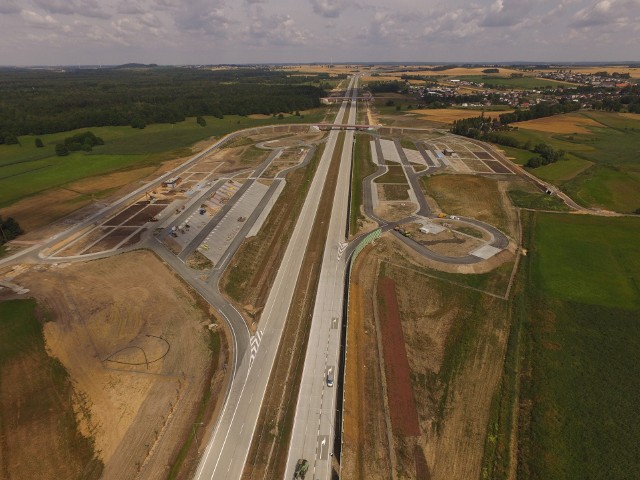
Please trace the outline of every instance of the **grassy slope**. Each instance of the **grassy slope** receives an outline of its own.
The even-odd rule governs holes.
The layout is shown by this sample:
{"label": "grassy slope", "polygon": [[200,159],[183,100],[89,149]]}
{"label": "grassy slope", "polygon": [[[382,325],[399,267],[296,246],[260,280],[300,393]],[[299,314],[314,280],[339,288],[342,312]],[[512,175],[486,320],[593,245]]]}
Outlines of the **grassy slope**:
{"label": "grassy slope", "polygon": [[[1,399],[2,435],[5,439],[2,443],[2,457],[6,463],[3,467],[17,479],[35,475],[39,478],[81,478],[86,479],[99,478],[103,465],[95,458],[92,443],[79,433],[71,404],[72,387],[66,371],[59,361],[48,356],[46,351],[42,326],[36,315],[36,304],[34,300],[13,300],[0,303],[0,384],[8,378],[15,378],[16,371],[24,371],[21,384],[1,385]],[[47,441],[46,451],[35,451],[42,446],[43,441]],[[43,440],[30,439],[28,435],[39,435]]]}
{"label": "grassy slope", "polygon": [[[201,127],[191,118],[176,124],[153,124],[142,130],[125,127],[100,127],[40,136],[46,147],[38,149],[34,145],[35,136],[20,136],[20,145],[0,145],[0,207],[5,207],[24,197],[55,187],[61,186],[76,180],[119,170],[157,164],[168,159],[189,155],[190,146],[199,141],[212,137],[218,137],[236,130],[257,126],[281,123],[315,122],[321,120],[323,109],[303,117],[292,116],[283,121],[276,118],[255,119],[230,115],[222,119],[206,116],[207,126]],[[105,145],[97,147],[91,152],[75,152],[66,157],[56,157],[53,148],[71,134],[89,130],[105,140]]]}

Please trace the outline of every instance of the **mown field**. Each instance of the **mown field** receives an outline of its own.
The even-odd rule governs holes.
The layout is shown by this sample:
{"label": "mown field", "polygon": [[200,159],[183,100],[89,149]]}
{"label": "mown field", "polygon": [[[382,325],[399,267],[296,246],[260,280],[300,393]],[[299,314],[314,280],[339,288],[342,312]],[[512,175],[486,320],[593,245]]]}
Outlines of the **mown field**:
{"label": "mown field", "polygon": [[2,478],[31,478],[48,479],[71,478],[98,479],[104,466],[95,456],[93,442],[80,434],[72,406],[73,399],[72,384],[66,371],[58,360],[50,357],[46,352],[42,324],[36,313],[36,302],[32,300],[11,300],[0,303],[0,415],[2,419],[0,426],[3,440],[0,444],[0,457],[2,461]]}
{"label": "mown field", "polygon": [[[207,125],[201,128],[192,117],[177,124],[153,124],[142,130],[126,127],[100,127],[40,136],[44,144],[44,148],[35,148],[35,136],[21,136],[19,145],[0,145],[0,208],[5,207],[25,197],[79,180],[120,170],[132,169],[152,165],[158,165],[164,161],[191,154],[191,146],[200,141],[213,137],[218,137],[236,130],[275,123],[292,123],[313,122],[321,120],[325,109],[318,109],[300,117],[254,119],[238,116],[227,116],[223,119],[206,117]],[[57,157],[54,152],[55,145],[71,135],[89,130],[105,140],[105,145],[96,147],[90,152],[74,152],[65,157]]]}
{"label": "mown field", "polygon": [[376,171],[376,167],[371,160],[371,147],[370,142],[371,138],[369,135],[357,134],[355,136],[354,154],[352,169],[352,173],[350,205],[350,217],[349,232],[352,236],[358,233],[358,221],[365,219],[361,209],[364,200],[363,193],[363,179]]}
{"label": "mown field", "polygon": [[517,472],[519,479],[623,479],[640,478],[640,459],[637,448],[640,443],[640,408],[637,400],[640,393],[640,378],[636,372],[640,358],[640,242],[640,219],[630,217],[618,218],[526,213],[525,246],[530,251],[523,260],[517,283],[518,287],[512,301],[513,323],[500,397],[496,397],[485,454],[485,478],[508,478],[509,446],[512,430],[511,406],[515,398],[519,408],[517,442],[518,447]]}
{"label": "mown field", "polygon": [[[537,176],[559,186],[580,204],[608,209],[625,213],[634,212],[640,205],[640,116],[616,113],[584,111],[526,122],[531,124],[548,122],[556,128],[557,132],[534,130],[528,127],[509,132],[505,134],[518,140],[522,145],[529,144],[545,143],[567,152],[566,158],[553,164],[530,170]],[[523,164],[536,155],[526,150],[504,147],[500,147],[519,164]],[[567,129],[562,124],[564,120],[567,125],[575,125],[578,119],[585,119],[597,122],[597,126],[583,123],[575,130],[586,129],[588,133],[567,133]]]}
{"label": "mown field", "polygon": [[476,83],[483,83],[487,86],[499,88],[500,87],[505,87],[519,89],[555,88],[574,85],[570,83],[551,80],[533,77],[519,77],[515,78],[486,75],[463,75],[449,78],[453,78]]}

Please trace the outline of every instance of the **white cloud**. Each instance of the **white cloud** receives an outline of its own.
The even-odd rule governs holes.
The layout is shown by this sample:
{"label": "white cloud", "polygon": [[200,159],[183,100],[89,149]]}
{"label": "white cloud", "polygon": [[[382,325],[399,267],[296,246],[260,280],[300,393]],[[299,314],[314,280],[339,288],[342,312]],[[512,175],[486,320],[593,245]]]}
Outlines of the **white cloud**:
{"label": "white cloud", "polygon": [[18,6],[15,0],[0,0],[0,14],[11,14],[20,13],[22,9]]}
{"label": "white cloud", "polygon": [[340,15],[347,5],[345,0],[311,0],[314,12],[317,14],[327,18],[336,18]]}
{"label": "white cloud", "polygon": [[620,27],[635,23],[640,15],[640,0],[600,0],[586,7],[581,9],[575,13],[570,26],[574,28],[581,29],[595,27],[602,27],[616,25]]}
{"label": "white cloud", "polygon": [[102,9],[97,0],[34,0],[34,3],[41,9],[50,14],[72,15],[74,14],[92,18],[107,19],[111,17],[111,15]]}
{"label": "white cloud", "polygon": [[[236,63],[262,61],[320,61],[332,56],[334,61],[381,60],[451,61],[455,62],[515,60],[640,60],[636,43],[640,29],[640,0],[449,0],[445,2],[434,0],[329,0],[0,0],[0,54],[4,63],[46,61],[53,63],[80,62],[79,51],[91,62],[138,61],[150,63],[208,62]],[[48,47],[45,39],[55,38],[57,43]]]}
{"label": "white cloud", "polygon": [[480,26],[489,27],[511,27],[519,24],[527,20],[528,15],[534,6],[534,2],[527,0],[496,0],[490,7],[484,19],[480,22]]}
{"label": "white cloud", "polygon": [[293,18],[287,14],[266,14],[261,7],[252,17],[250,26],[246,29],[246,41],[250,44],[263,46],[267,45],[284,46],[298,46],[305,45],[309,42],[310,35],[298,28]]}
{"label": "white cloud", "polygon": [[117,9],[117,13],[130,15],[143,14],[149,10],[148,6],[141,1],[129,0],[123,0],[118,4]]}
{"label": "white cloud", "polygon": [[42,15],[33,11],[29,10],[24,10],[20,13],[25,23],[29,26],[37,28],[55,28],[58,26],[58,22],[50,15]]}

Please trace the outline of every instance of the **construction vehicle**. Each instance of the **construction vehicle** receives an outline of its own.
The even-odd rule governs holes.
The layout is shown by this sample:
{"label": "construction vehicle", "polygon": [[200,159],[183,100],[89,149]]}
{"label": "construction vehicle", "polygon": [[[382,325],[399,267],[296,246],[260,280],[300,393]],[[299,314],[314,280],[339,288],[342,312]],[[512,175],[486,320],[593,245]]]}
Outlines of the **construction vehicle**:
{"label": "construction vehicle", "polygon": [[438,218],[447,218],[447,215],[443,213],[439,213],[441,214],[438,214]]}
{"label": "construction vehicle", "polygon": [[308,470],[309,466],[309,462],[305,459],[299,459],[297,462],[294,474],[294,479],[304,479]]}

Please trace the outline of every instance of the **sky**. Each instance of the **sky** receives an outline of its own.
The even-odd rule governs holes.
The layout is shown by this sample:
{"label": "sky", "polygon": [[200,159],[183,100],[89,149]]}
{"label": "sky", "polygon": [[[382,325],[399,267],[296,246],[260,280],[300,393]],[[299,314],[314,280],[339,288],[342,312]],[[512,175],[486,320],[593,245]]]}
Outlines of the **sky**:
{"label": "sky", "polygon": [[640,0],[442,0],[63,0],[0,0],[0,65],[108,65],[132,62],[166,64],[358,62],[497,62],[523,61],[546,62],[640,61]]}

